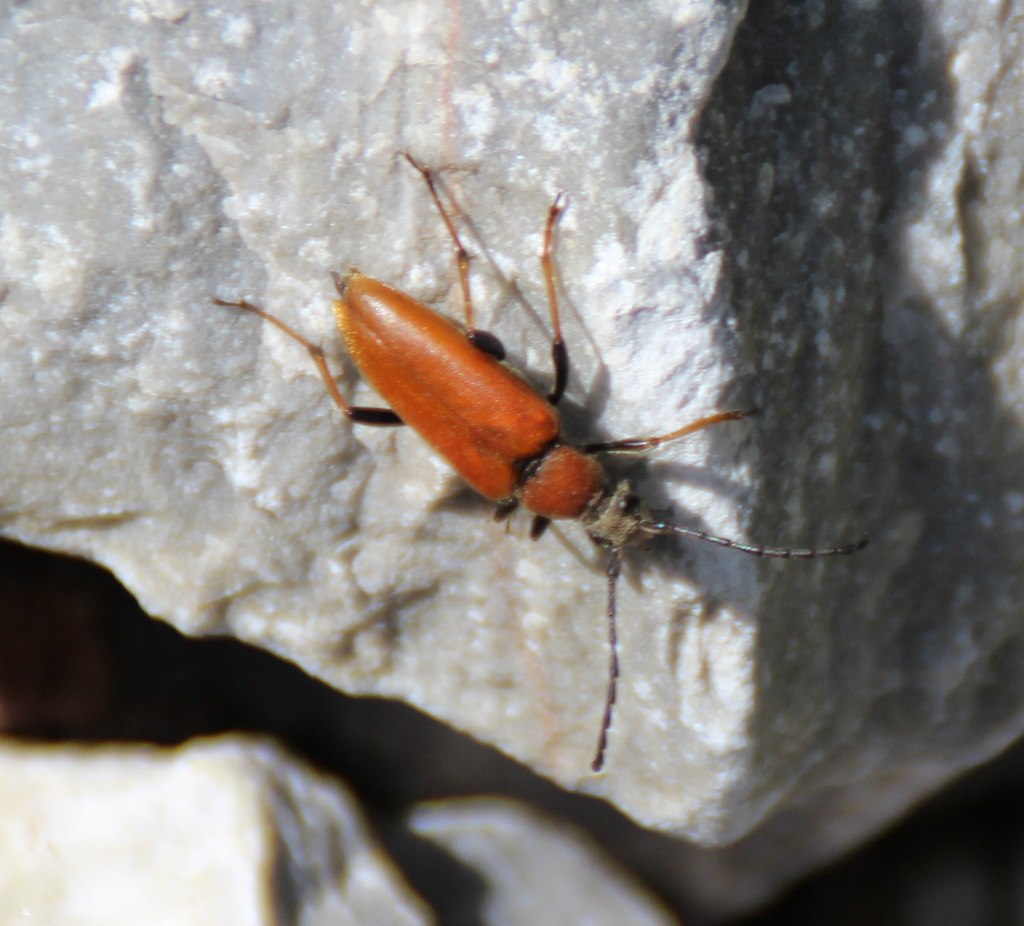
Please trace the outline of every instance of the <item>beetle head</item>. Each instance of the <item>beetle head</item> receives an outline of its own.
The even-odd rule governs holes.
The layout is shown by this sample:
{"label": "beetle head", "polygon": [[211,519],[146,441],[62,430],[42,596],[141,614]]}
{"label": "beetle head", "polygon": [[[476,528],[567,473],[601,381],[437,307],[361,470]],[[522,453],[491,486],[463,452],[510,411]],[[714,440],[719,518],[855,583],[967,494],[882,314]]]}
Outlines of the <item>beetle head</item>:
{"label": "beetle head", "polygon": [[634,492],[629,482],[623,480],[611,491],[605,491],[590,506],[581,519],[588,534],[594,542],[605,548],[619,550],[634,543],[643,536],[649,536],[650,532],[646,526],[650,521],[650,513],[646,506]]}

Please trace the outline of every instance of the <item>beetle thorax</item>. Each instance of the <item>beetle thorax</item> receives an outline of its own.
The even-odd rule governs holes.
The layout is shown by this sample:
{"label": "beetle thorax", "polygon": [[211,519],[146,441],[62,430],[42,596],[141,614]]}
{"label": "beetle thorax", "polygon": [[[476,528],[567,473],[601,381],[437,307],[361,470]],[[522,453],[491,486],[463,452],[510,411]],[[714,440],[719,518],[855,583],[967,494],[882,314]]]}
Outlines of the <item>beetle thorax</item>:
{"label": "beetle thorax", "polygon": [[527,468],[524,481],[518,491],[519,501],[530,511],[549,519],[575,519],[583,517],[603,493],[603,471],[594,457],[568,445],[556,443]]}
{"label": "beetle thorax", "polygon": [[648,535],[641,525],[648,517],[648,513],[640,500],[634,493],[628,481],[618,482],[613,491],[603,493],[584,513],[581,520],[589,535],[599,545],[614,549],[620,549],[635,542],[639,537]]}

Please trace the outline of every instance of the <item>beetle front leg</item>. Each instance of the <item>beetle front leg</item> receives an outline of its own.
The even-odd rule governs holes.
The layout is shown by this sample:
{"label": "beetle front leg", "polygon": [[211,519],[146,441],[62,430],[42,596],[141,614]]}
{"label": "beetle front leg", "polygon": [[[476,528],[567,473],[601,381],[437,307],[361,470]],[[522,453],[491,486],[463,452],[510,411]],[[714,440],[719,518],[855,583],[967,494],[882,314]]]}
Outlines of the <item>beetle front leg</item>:
{"label": "beetle front leg", "polygon": [[493,515],[493,519],[498,522],[507,521],[517,509],[519,505],[518,499],[513,497],[499,501]]}

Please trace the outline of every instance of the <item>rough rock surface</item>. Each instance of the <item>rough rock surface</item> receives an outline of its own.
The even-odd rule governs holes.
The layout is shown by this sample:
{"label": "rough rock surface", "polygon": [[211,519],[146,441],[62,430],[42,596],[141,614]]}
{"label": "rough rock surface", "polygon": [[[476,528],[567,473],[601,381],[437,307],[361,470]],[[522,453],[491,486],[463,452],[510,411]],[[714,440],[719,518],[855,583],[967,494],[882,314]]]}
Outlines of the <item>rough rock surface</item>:
{"label": "rough rock surface", "polygon": [[175,751],[139,747],[71,748],[5,746],[0,751],[0,798],[5,809],[0,844],[0,920],[9,923],[26,921],[59,924],[243,924],[285,922],[315,926],[368,923],[413,926],[432,922],[430,915],[372,839],[356,805],[340,785],[326,782],[269,745],[225,739],[196,743]]}
{"label": "rough rock surface", "polygon": [[[6,535],[86,555],[113,568],[149,611],[192,633],[231,632],[285,655],[344,690],[400,696],[567,784],[605,795],[637,819],[713,845],[745,841],[705,855],[707,894],[740,905],[852,844],[966,766],[991,755],[1024,727],[1021,619],[1021,281],[1019,8],[954,3],[759,4],[749,13],[709,1],[634,8],[544,4],[196,5],[168,0],[108,8],[40,3],[15,7],[2,26],[0,59],[14,65],[0,92],[0,383],[0,522]],[[354,265],[436,306],[458,306],[450,243],[418,178],[394,155],[405,148],[438,167],[473,222],[474,278],[483,324],[501,333],[517,366],[548,376],[545,303],[537,256],[545,207],[560,189],[572,198],[558,244],[573,372],[566,426],[572,435],[630,436],[660,431],[720,407],[759,405],[760,419],[702,434],[629,471],[650,498],[687,523],[778,545],[830,544],[870,532],[873,547],[848,561],[766,564],[715,548],[666,544],[631,557],[621,587],[622,686],[607,775],[588,776],[606,668],[602,559],[573,525],[533,545],[519,521],[508,536],[414,434],[351,428],[339,419],[302,350],[253,319],[210,306],[209,296],[249,296],[326,345],[348,395],[372,401],[331,337],[329,270]]]}
{"label": "rough rock surface", "polygon": [[571,827],[549,820],[527,807],[511,802],[490,799],[441,802],[416,808],[409,819],[413,831],[438,844],[482,876],[488,885],[480,906],[479,917],[485,923],[520,924],[585,922],[591,926],[668,926],[679,921],[644,890],[598,852],[591,841]]}

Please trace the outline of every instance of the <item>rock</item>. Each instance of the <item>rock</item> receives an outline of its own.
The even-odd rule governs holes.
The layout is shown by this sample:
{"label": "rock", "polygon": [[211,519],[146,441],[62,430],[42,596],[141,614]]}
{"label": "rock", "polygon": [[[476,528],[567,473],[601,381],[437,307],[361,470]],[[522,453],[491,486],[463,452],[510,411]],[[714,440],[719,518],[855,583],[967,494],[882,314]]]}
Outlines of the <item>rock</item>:
{"label": "rock", "polygon": [[312,924],[375,923],[412,926],[433,921],[372,839],[359,810],[345,790],[267,744],[237,738],[195,742],[176,751],[139,746],[94,748],[5,746],[0,750],[0,797],[5,808],[5,825],[0,840],[0,918],[7,923],[26,918],[52,924],[217,924],[291,922]]}
{"label": "rock", "polygon": [[668,926],[679,921],[641,886],[599,852],[588,835],[515,802],[487,799],[430,803],[415,809],[409,821],[414,832],[441,845],[484,878],[487,888],[480,900],[479,919],[486,923],[528,926],[535,923],[584,922],[598,926]]}
{"label": "rock", "polygon": [[[18,7],[4,23],[1,56],[18,64],[0,95],[4,196],[0,223],[3,531],[11,537],[88,556],[112,568],[150,612],[193,634],[229,632],[282,654],[344,691],[398,696],[504,750],[565,785],[605,796],[637,820],[714,847],[699,885],[713,909],[747,905],[860,841],[961,770],[994,754],[1022,730],[1020,407],[1019,83],[1009,21],[968,4],[757,4],[748,17],[722,4],[545,8],[399,4],[219,8],[199,15],[170,2],[137,4],[84,18],[45,3]],[[502,335],[514,364],[550,381],[543,279],[536,260],[546,207],[559,190],[571,198],[557,243],[572,373],[565,420],[573,440],[658,433],[719,408],[759,406],[761,418],[704,432],[624,471],[682,523],[773,545],[832,545],[872,534],[868,551],[840,562],[764,563],[710,546],[668,543],[630,554],[619,593],[622,680],[606,775],[589,776],[607,669],[603,559],[573,524],[531,544],[522,520],[507,533],[413,433],[353,428],[340,419],[303,351],[258,320],[212,306],[209,298],[249,297],[325,345],[347,395],[373,404],[332,335],[330,270],[354,266],[457,315],[458,291],[450,240],[402,149],[436,166],[467,216],[480,323]]]}

